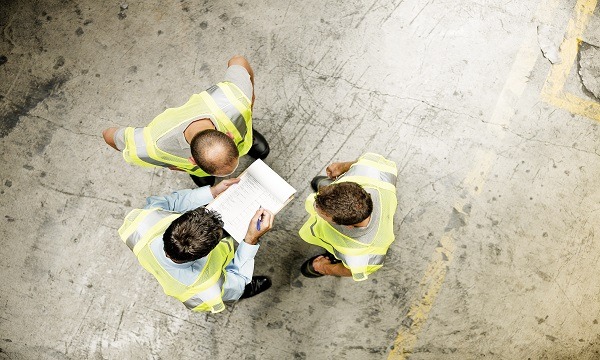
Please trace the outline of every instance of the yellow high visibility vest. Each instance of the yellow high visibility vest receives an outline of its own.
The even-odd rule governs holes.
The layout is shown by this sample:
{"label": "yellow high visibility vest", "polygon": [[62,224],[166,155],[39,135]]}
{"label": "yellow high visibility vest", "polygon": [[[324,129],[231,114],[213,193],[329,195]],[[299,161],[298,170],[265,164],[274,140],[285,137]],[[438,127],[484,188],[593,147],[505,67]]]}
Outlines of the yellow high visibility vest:
{"label": "yellow high visibility vest", "polygon": [[209,254],[205,265],[196,280],[190,285],[185,285],[173,278],[160,264],[152,252],[150,244],[162,235],[173,221],[182,214],[155,208],[150,210],[135,209],[128,214],[123,224],[118,231],[121,238],[137,257],[141,265],[157,279],[166,294],[175,298],[184,303],[187,308],[195,312],[209,311],[216,313],[223,311],[225,306],[222,300],[223,290],[223,285],[226,279],[225,268],[233,258],[234,254],[233,241],[231,237],[222,240]]}
{"label": "yellow high visibility vest", "polygon": [[344,266],[351,270],[353,279],[357,281],[366,280],[370,274],[382,267],[387,250],[394,240],[394,231],[393,220],[397,205],[395,184],[397,176],[396,164],[377,154],[371,153],[366,153],[354,164],[346,174],[333,183],[346,182],[356,182],[364,188],[375,189],[379,193],[381,218],[378,224],[374,224],[377,228],[375,236],[369,244],[362,243],[341,233],[325,220],[318,215],[314,207],[315,194],[309,195],[305,203],[305,207],[310,216],[299,232],[300,237],[307,242],[324,248],[343,262]]}
{"label": "yellow high visibility vest", "polygon": [[[252,145],[252,132],[251,103],[244,93],[234,84],[230,82],[221,82],[198,94],[194,94],[183,106],[176,108],[169,108],[153,119],[148,126],[141,128],[128,127],[124,129],[125,149],[121,152],[126,162],[145,167],[163,167],[174,166],[193,175],[201,177],[208,176],[206,172],[190,162],[188,158],[173,155],[160,149],[157,145],[158,140],[167,133],[181,125],[192,120],[197,120],[211,116],[215,120],[217,131],[233,134],[233,139],[238,149],[240,156],[245,155],[250,149]],[[219,105],[225,103],[231,104],[237,109],[237,114],[230,119]]]}

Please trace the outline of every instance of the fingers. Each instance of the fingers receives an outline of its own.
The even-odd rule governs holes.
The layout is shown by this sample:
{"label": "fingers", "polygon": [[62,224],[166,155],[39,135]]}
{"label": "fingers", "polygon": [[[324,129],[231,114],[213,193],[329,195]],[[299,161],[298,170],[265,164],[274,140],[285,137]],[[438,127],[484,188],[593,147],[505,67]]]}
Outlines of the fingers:
{"label": "fingers", "polygon": [[256,235],[258,233],[262,232],[262,231],[268,224],[269,223],[265,223],[261,218],[261,220],[260,230],[258,230],[258,221],[259,219],[262,215],[263,209],[259,208],[255,213],[252,218],[249,225],[248,234]]}
{"label": "fingers", "polygon": [[340,175],[340,167],[339,163],[333,163],[326,168],[326,172],[327,176],[331,179],[333,179],[339,175]]}
{"label": "fingers", "polygon": [[330,262],[327,258],[323,256],[320,256],[314,259],[312,264],[314,269],[319,273],[320,273],[326,276],[327,272],[326,266],[330,264]]}
{"label": "fingers", "polygon": [[227,179],[222,181],[215,185],[214,185],[210,188],[212,193],[213,197],[217,196],[228,189],[231,185],[236,184],[241,180],[238,178],[233,178],[231,179]]}
{"label": "fingers", "polygon": [[262,208],[259,208],[255,213],[251,220],[251,224],[256,224],[259,218],[262,214],[263,210]]}
{"label": "fingers", "polygon": [[231,185],[239,183],[240,179],[241,178],[230,178],[232,179],[227,179],[222,181],[223,185],[227,187],[231,186]]}
{"label": "fingers", "polygon": [[262,210],[262,223],[265,224],[265,228],[267,228],[270,230],[273,226],[274,218],[274,214],[268,210],[266,209],[259,209]]}
{"label": "fingers", "polygon": [[256,211],[256,212],[251,221],[251,225],[252,224],[256,225],[258,221],[259,217],[261,220],[261,234],[271,229],[273,225],[274,217],[273,213],[267,209],[261,208]]}

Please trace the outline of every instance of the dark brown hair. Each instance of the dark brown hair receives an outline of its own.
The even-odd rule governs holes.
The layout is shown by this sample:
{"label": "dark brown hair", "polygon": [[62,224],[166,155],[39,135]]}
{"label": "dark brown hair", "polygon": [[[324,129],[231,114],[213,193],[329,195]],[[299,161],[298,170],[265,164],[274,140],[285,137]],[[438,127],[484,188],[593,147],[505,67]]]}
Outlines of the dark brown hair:
{"label": "dark brown hair", "polygon": [[359,223],[369,217],[373,210],[373,203],[370,194],[365,191],[361,186],[353,182],[339,182],[321,188],[315,196],[315,202],[317,207],[331,217],[336,224],[343,225],[353,225]]}
{"label": "dark brown hair", "polygon": [[196,209],[186,212],[170,224],[163,236],[164,250],[168,257],[173,260],[179,262],[185,262],[199,259],[209,254],[218,244],[222,236],[222,229],[223,223],[219,214],[204,207],[200,207]]}
{"label": "dark brown hair", "polygon": [[[215,173],[221,166],[233,163],[239,156],[239,152],[233,140],[227,135],[217,130],[209,129],[200,132],[193,137],[190,143],[191,152],[192,156],[199,167],[204,171],[211,175]],[[216,158],[210,154],[214,154],[215,147],[222,149],[223,156]]]}

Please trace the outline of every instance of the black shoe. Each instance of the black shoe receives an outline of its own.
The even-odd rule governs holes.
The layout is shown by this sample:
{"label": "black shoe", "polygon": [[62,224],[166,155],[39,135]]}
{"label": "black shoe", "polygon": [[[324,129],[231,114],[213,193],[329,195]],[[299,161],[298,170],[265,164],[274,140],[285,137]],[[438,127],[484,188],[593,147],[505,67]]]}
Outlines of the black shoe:
{"label": "black shoe", "polygon": [[272,283],[268,277],[264,276],[253,276],[251,282],[245,286],[244,292],[240,298],[241,299],[252,297],[270,288]]}
{"label": "black shoe", "polygon": [[199,177],[194,175],[190,175],[190,176],[194,182],[198,187],[202,187],[208,185],[213,186],[215,182],[216,178],[213,176]]}
{"label": "black shoe", "polygon": [[310,258],[304,262],[301,266],[300,270],[302,274],[306,277],[313,278],[317,278],[325,275],[318,272],[314,269],[312,264],[314,260],[320,256],[324,256],[329,260],[331,264],[336,264],[342,261],[336,259],[334,255],[328,252],[317,255]]}
{"label": "black shoe", "polygon": [[264,137],[264,136],[254,129],[252,130],[253,140],[253,144],[248,153],[252,157],[256,159],[265,159],[270,152],[270,148],[268,143]]}
{"label": "black shoe", "polygon": [[319,188],[329,185],[334,181],[325,176],[315,176],[311,181],[311,187],[315,192],[319,192]]}

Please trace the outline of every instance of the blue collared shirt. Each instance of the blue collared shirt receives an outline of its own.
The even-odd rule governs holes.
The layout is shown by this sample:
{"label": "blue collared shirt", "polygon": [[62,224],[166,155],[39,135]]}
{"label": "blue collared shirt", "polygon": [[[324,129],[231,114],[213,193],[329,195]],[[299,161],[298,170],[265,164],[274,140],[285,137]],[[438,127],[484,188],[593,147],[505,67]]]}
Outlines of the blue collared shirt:
{"label": "blue collared shirt", "polygon": [[[224,285],[223,301],[229,301],[238,300],[243,293],[246,284],[251,283],[254,267],[254,258],[260,245],[252,245],[242,241],[237,247],[234,258],[226,267],[227,276]],[[169,195],[148,197],[145,209],[157,208],[180,213],[192,210],[205,205],[212,201],[213,197],[209,185],[203,187],[176,191]],[[178,264],[167,258],[163,248],[164,244],[162,238],[152,242],[151,247],[153,253],[160,264],[168,273],[180,282],[186,285],[190,285],[196,280],[208,257],[181,264]]]}

